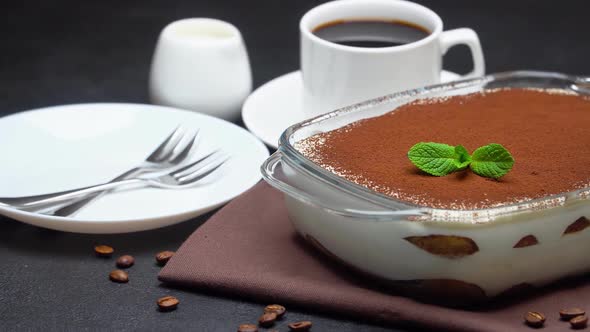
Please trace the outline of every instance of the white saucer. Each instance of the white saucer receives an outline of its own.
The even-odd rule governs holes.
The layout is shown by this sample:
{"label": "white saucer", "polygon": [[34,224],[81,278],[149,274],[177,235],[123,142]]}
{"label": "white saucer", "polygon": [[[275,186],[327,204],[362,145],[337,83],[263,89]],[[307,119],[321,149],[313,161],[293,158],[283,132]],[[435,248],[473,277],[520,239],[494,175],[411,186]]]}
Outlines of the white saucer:
{"label": "white saucer", "polygon": [[[243,105],[242,110],[242,117],[245,125],[250,131],[268,145],[277,149],[279,139],[284,130],[290,126],[306,119],[306,117],[302,110],[301,102],[302,96],[302,80],[300,71],[294,71],[274,79],[266,83],[253,92],[247,99]],[[451,81],[459,78],[459,75],[448,71],[442,71],[441,80],[445,82]]]}
{"label": "white saucer", "polygon": [[45,108],[0,118],[0,197],[9,197],[39,194],[65,190],[106,182],[143,161],[178,124],[190,131],[198,129],[200,140],[191,157],[195,158],[214,149],[219,149],[231,157],[228,161],[196,187],[179,190],[169,190],[150,188],[118,191],[104,196],[88,205],[73,217],[57,217],[18,211],[13,209],[0,207],[0,213],[14,219],[38,226],[65,231],[85,233],[120,233],[151,229],[166,226],[195,217],[221,205],[247,190],[261,179],[259,166],[269,155],[267,148],[246,130],[228,122],[207,115],[158,106],[135,104],[80,104]]}

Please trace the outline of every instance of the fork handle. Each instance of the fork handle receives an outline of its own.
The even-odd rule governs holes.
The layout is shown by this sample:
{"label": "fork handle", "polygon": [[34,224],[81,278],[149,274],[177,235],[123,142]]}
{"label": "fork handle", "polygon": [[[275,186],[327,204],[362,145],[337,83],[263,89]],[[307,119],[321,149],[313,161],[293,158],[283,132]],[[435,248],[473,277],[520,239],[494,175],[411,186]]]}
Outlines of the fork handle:
{"label": "fork handle", "polygon": [[2,205],[26,211],[36,211],[41,209],[45,209],[49,206],[71,200],[91,194],[113,189],[120,186],[135,184],[144,182],[143,179],[135,178],[133,179],[113,181],[107,183],[71,190],[56,193],[32,196],[13,198],[0,198],[0,205]]}
{"label": "fork handle", "polygon": [[[51,209],[43,211],[35,211],[41,213],[64,217],[71,216],[89,204],[108,193],[111,190],[106,190],[96,193],[94,193],[79,197],[78,199],[73,199],[65,205],[62,204],[58,206],[55,206]],[[138,167],[136,167],[125,172],[114,178],[109,182],[114,182],[123,180],[131,178],[150,171],[150,169]]]}

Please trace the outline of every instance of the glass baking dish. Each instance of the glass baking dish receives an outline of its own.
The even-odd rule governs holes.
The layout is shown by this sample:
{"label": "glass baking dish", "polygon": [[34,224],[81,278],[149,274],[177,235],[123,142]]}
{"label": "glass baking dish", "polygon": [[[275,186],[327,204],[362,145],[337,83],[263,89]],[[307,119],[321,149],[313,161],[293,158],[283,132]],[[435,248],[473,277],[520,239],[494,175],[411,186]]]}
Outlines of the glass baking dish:
{"label": "glass baking dish", "polygon": [[590,246],[590,231],[585,229],[590,223],[590,189],[583,189],[529,201],[479,210],[448,210],[431,208],[402,202],[346,180],[317,165],[306,158],[296,149],[295,143],[315,134],[333,130],[359,120],[379,116],[415,100],[435,97],[465,94],[491,89],[514,87],[525,88],[562,89],[583,95],[590,95],[590,79],[550,72],[515,71],[427,87],[389,95],[352,105],[289,127],[281,136],[278,149],[262,166],[263,177],[269,184],[283,192],[290,219],[299,233],[318,249],[344,263],[376,278],[402,293],[429,301],[456,304],[480,302],[504,293],[543,285],[563,277],[590,271],[590,262],[586,254]]}

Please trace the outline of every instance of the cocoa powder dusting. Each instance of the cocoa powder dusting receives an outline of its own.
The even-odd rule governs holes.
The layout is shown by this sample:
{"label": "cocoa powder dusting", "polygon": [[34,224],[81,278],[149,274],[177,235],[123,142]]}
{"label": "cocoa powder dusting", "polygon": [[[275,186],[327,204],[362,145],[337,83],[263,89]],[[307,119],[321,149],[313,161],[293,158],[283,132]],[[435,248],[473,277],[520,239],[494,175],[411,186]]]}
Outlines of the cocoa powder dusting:
{"label": "cocoa powder dusting", "polygon": [[[472,209],[489,207],[532,199],[565,192],[585,187],[590,183],[590,100],[572,93],[526,89],[503,89],[479,93],[411,103],[379,117],[363,120],[333,131],[312,136],[296,144],[296,148],[312,161],[340,176],[371,189],[407,202],[438,208],[455,209]],[[458,172],[442,177],[434,177],[421,172],[406,158],[409,148],[419,142],[438,142],[453,145],[463,144],[471,153],[478,147],[492,143],[499,143],[506,147],[514,157],[515,164],[511,172],[498,180],[483,178],[469,171]]]}

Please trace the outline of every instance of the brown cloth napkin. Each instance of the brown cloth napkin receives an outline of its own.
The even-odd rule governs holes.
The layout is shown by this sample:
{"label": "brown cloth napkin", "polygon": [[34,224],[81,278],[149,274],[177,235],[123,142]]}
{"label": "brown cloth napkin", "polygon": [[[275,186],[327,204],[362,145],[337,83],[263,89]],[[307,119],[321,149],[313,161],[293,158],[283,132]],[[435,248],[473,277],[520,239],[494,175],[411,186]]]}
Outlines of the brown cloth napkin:
{"label": "brown cloth napkin", "polygon": [[410,327],[438,331],[442,330],[459,331],[532,331],[522,323],[526,311],[541,311],[548,317],[543,331],[566,331],[570,329],[569,323],[558,320],[558,311],[563,308],[575,306],[590,309],[590,283],[582,277],[538,290],[537,294],[512,301],[506,301],[475,310],[460,310],[422,303],[405,297],[390,294],[373,289],[370,282],[328,259],[311,248],[297,235],[288,218],[281,193],[262,182],[227,205],[190,236],[160,273],[159,280],[178,286],[217,292],[228,295],[239,296],[265,303],[291,304],[317,311],[338,314],[400,327]]}

